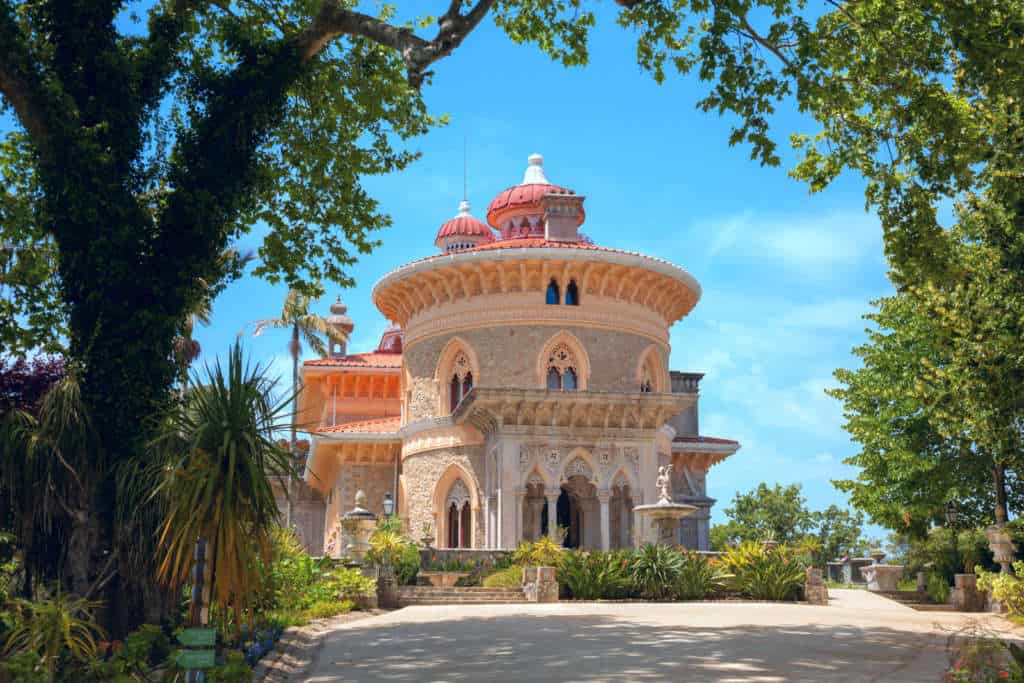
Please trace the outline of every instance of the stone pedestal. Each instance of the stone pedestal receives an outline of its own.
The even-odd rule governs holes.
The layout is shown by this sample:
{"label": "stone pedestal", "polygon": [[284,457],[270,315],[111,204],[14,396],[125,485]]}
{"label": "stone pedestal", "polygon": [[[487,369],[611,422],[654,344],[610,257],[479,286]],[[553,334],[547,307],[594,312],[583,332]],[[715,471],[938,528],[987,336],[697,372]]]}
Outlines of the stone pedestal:
{"label": "stone pedestal", "polygon": [[899,580],[903,573],[904,567],[901,565],[889,565],[875,564],[861,568],[861,574],[867,581],[867,587],[869,591],[886,592],[896,592]]}
{"label": "stone pedestal", "polygon": [[397,609],[399,605],[398,598],[398,589],[397,580],[393,568],[389,567],[381,567],[378,573],[377,580],[377,591],[378,607],[385,609]]}
{"label": "stone pedestal", "polygon": [[543,603],[558,602],[559,598],[559,589],[556,577],[556,567],[535,566],[533,567],[524,567],[522,571],[522,578],[523,590],[526,601]]}
{"label": "stone pedestal", "polygon": [[808,603],[818,605],[828,605],[828,595],[827,588],[823,582],[820,570],[813,567],[808,567],[806,571],[806,576],[804,594]]}
{"label": "stone pedestal", "polygon": [[923,595],[927,593],[927,573],[923,571],[919,571],[916,575],[916,592]]}
{"label": "stone pedestal", "polygon": [[989,542],[990,548],[993,553],[994,561],[1001,565],[1001,573],[1008,574],[1012,574],[1011,565],[1014,559],[1017,548],[1012,538],[1010,531],[1004,527],[994,526],[989,526],[984,532]]}
{"label": "stone pedestal", "polygon": [[984,611],[986,606],[985,595],[977,590],[977,578],[975,574],[955,574],[954,588],[950,596],[950,603],[953,608],[959,611],[972,612]]}

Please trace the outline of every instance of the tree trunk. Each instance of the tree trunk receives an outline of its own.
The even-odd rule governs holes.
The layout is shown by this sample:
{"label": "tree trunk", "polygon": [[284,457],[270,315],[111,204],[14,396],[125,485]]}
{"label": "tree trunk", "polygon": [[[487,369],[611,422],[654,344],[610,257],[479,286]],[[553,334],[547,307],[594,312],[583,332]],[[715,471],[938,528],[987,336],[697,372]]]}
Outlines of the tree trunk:
{"label": "tree trunk", "polygon": [[995,520],[996,526],[1004,527],[1008,521],[1007,506],[1007,495],[1005,481],[1005,473],[1006,467],[1004,463],[997,463],[993,469],[994,481],[996,497],[995,502]]}
{"label": "tree trunk", "polygon": [[293,405],[291,418],[290,441],[290,468],[288,473],[287,486],[286,521],[286,525],[290,530],[292,526],[293,508],[293,480],[295,476],[294,468],[297,462],[297,429],[296,425],[298,404],[297,396],[299,380],[299,329],[297,324],[293,324],[290,349],[293,362]]}

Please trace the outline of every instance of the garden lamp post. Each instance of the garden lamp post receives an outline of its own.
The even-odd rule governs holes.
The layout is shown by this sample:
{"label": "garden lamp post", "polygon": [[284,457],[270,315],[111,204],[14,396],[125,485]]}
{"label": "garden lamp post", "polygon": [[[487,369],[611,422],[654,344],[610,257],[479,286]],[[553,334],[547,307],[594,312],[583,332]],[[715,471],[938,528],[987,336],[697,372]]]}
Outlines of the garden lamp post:
{"label": "garden lamp post", "polygon": [[395,502],[390,492],[385,492],[382,504],[384,515],[385,517],[389,517],[393,514],[395,506]]}
{"label": "garden lamp post", "polygon": [[947,528],[950,530],[954,565],[954,575],[960,572],[956,527],[959,517],[959,512],[957,504],[953,500],[949,500],[946,505],[944,514]]}

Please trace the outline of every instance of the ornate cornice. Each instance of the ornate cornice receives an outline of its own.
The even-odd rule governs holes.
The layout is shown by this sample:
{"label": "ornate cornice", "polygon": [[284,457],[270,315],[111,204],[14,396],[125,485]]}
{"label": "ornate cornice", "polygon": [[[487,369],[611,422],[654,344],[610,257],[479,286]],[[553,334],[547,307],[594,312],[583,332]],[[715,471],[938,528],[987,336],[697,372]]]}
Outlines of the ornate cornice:
{"label": "ornate cornice", "polygon": [[571,279],[576,281],[583,309],[593,297],[609,298],[647,309],[660,318],[662,330],[651,334],[652,338],[666,339],[668,326],[685,316],[696,305],[701,293],[700,285],[687,271],[669,262],[633,253],[599,249],[576,249],[552,247],[534,248],[510,248],[462,252],[437,256],[404,265],[384,276],[373,288],[373,301],[384,315],[405,328],[408,342],[410,324],[427,310],[482,296],[531,292],[541,295],[553,276],[564,286]]}

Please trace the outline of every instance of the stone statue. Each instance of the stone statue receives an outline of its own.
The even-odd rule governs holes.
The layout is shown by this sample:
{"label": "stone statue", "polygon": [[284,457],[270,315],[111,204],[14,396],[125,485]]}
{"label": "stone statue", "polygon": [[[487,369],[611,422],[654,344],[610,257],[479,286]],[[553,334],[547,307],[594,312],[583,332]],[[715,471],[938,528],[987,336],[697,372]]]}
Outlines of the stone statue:
{"label": "stone statue", "polygon": [[668,503],[672,502],[671,479],[672,464],[665,466],[659,467],[659,474],[657,478],[656,483],[658,489],[659,503]]}

